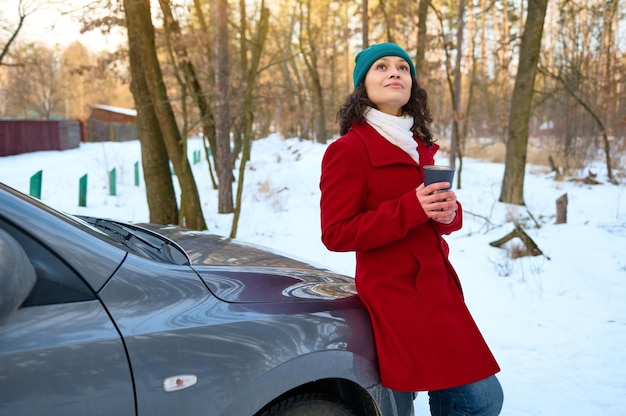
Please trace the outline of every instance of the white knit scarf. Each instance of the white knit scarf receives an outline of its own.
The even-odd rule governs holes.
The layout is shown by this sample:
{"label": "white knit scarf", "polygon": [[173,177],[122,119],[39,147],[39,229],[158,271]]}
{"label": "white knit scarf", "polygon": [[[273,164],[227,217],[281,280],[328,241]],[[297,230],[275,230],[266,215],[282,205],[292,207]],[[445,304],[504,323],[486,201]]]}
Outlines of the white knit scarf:
{"label": "white knit scarf", "polygon": [[418,144],[414,139],[411,129],[415,120],[410,116],[401,116],[401,117],[389,115],[371,107],[364,114],[365,120],[382,136],[392,144],[405,151],[419,166],[419,155],[417,149]]}

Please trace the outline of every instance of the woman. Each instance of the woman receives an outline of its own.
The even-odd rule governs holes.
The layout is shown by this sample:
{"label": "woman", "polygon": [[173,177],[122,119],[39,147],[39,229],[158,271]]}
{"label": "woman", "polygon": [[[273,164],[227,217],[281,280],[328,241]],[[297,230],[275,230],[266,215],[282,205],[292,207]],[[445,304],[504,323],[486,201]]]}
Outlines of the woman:
{"label": "woman", "polygon": [[428,126],[432,119],[428,109],[426,92],[417,82],[415,68],[406,51],[391,42],[371,46],[355,55],[354,89],[337,112],[342,137],[329,145],[323,159],[320,184],[322,241],[330,251],[356,251],[356,288],[371,317],[379,360],[382,385],[400,391],[428,391],[431,415],[498,415],[502,406],[502,390],[495,374],[499,368],[465,304],[459,279],[448,259],[449,248],[442,235],[461,229],[463,212],[452,190],[432,193],[449,187],[450,182],[423,185],[423,166],[434,164],[434,156],[439,147],[434,143]]}

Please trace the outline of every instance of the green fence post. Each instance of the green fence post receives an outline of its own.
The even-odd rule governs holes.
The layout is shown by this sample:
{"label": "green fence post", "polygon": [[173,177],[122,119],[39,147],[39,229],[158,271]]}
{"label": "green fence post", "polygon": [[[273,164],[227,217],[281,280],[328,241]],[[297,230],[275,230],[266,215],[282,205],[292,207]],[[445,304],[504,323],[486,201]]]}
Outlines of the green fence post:
{"label": "green fence post", "polygon": [[30,190],[29,194],[33,197],[39,199],[41,199],[42,177],[42,170],[39,170],[38,172],[31,176],[30,181]]}
{"label": "green fence post", "polygon": [[116,196],[116,168],[113,168],[109,173],[109,192],[111,196]]}
{"label": "green fence post", "polygon": [[137,160],[134,165],[134,180],[135,186],[139,186],[139,163]]}
{"label": "green fence post", "polygon": [[79,183],[79,206],[84,207],[86,207],[87,193],[87,173],[80,178]]}

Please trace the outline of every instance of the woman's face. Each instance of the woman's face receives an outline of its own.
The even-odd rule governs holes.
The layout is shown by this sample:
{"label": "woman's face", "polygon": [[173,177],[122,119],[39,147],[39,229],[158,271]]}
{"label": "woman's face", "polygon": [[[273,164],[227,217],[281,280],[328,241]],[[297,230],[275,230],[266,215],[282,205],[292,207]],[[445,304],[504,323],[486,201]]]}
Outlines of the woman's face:
{"label": "woman's face", "polygon": [[387,56],[379,59],[373,63],[365,77],[364,84],[367,95],[371,102],[376,105],[379,110],[385,113],[396,116],[400,116],[402,112],[402,108],[409,100],[411,92],[412,78],[409,64],[403,58],[394,56]]}

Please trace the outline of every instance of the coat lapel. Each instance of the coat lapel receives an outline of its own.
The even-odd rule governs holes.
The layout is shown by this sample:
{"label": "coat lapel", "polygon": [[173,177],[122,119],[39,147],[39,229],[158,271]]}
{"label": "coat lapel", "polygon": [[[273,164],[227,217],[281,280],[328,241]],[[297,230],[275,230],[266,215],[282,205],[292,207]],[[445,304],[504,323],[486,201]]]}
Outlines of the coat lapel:
{"label": "coat lapel", "polygon": [[[360,124],[355,123],[352,127],[355,133],[359,135],[364,143],[371,162],[373,167],[377,167],[400,164],[409,165],[417,167],[417,163],[404,151],[398,147],[392,144],[382,136],[372,127],[368,123]],[[435,144],[429,148],[422,146],[418,146],[418,151],[422,164],[433,164],[433,157],[439,146]]]}

